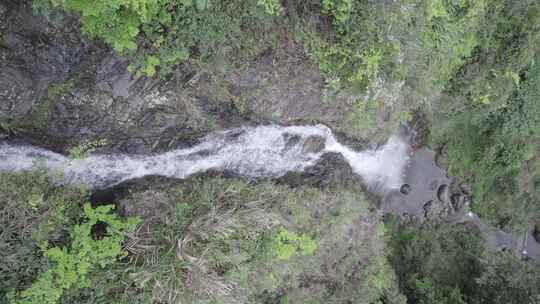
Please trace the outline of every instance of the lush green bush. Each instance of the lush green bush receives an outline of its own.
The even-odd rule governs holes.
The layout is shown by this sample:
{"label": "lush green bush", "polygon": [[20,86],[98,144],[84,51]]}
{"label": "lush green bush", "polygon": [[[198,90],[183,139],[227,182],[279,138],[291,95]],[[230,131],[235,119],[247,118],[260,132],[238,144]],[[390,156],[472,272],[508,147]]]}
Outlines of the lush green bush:
{"label": "lush green bush", "polygon": [[290,259],[293,255],[297,254],[306,255],[313,255],[317,247],[316,243],[306,234],[298,235],[283,228],[279,228],[271,242],[269,248],[273,254],[275,254],[278,259],[282,260],[286,260]]}
{"label": "lush green bush", "polygon": [[[297,21],[299,25],[297,35],[307,52],[317,63],[328,84],[330,89],[335,90],[345,89],[350,90],[360,95],[374,79],[381,74],[382,66],[390,64],[397,54],[400,46],[395,42],[390,40],[388,36],[387,27],[391,20],[373,12],[381,12],[386,8],[385,14],[392,17],[394,7],[384,7],[376,2],[343,0],[338,1],[324,0],[317,5],[311,1],[312,5],[309,12],[302,12],[304,17]],[[331,29],[325,29],[317,24],[310,24],[308,20],[315,16],[322,23],[327,19],[331,20]]]}
{"label": "lush green bush", "polygon": [[78,202],[84,201],[87,193],[82,189],[67,187],[56,187],[49,182],[44,172],[39,171],[24,173],[0,173],[0,295],[0,303],[6,303],[5,295],[11,291],[17,292],[27,287],[46,266],[46,259],[42,256],[41,248],[46,248],[50,245],[63,245],[69,242],[69,228],[80,220],[80,206]]}
{"label": "lush green bush", "polygon": [[[101,206],[94,209],[88,204],[84,204],[84,211],[85,222],[75,226],[70,231],[71,244],[67,247],[53,247],[45,250],[44,255],[52,265],[45,271],[40,273],[36,281],[27,289],[16,295],[15,303],[22,304],[56,304],[61,297],[65,290],[85,288],[90,286],[91,282],[88,277],[89,273],[105,267],[115,262],[117,258],[126,255],[121,246],[126,232],[132,232],[139,221],[135,218],[131,218],[126,221],[121,220],[111,213],[113,206]],[[93,229],[98,225],[105,225],[105,231],[100,235],[93,235]]]}
{"label": "lush green bush", "polygon": [[[11,303],[57,303],[64,291],[90,285],[90,280],[86,277],[93,274],[94,269],[113,263],[122,253],[121,243],[126,232],[134,227],[136,221],[132,218],[125,222],[110,213],[112,206],[104,206],[93,209],[87,204],[82,209],[82,204],[87,198],[86,190],[67,186],[59,187],[52,184],[44,171],[37,169],[35,171],[19,173],[0,173],[0,257],[0,303],[8,303],[8,296]],[[99,226],[104,227],[103,231],[99,233],[94,229]]]}
{"label": "lush green bush", "polygon": [[538,273],[538,265],[533,262],[524,262],[512,252],[502,252],[492,253],[488,252],[482,260],[483,271],[481,277],[476,280],[479,287],[477,290],[479,300],[475,303],[491,303],[495,304],[512,303],[539,303],[540,299],[540,292],[538,288],[540,285],[540,276]]}
{"label": "lush green bush", "polygon": [[161,75],[168,75],[173,67],[193,56],[202,60],[213,58],[233,62],[242,61],[244,57],[260,52],[261,45],[269,44],[271,39],[260,39],[265,35],[269,37],[271,32],[265,29],[275,15],[279,15],[282,9],[279,2],[258,0],[238,1],[186,0],[113,0],[109,1],[69,0],[34,0],[34,6],[43,10],[48,7],[63,9],[80,15],[82,31],[92,37],[101,38],[121,54],[127,55],[132,60],[131,71],[154,76],[159,69]]}
{"label": "lush green bush", "polygon": [[479,44],[473,56],[453,77],[447,87],[447,95],[437,102],[433,130],[435,140],[447,144],[450,166],[450,173],[467,179],[473,186],[475,198],[475,210],[494,224],[506,229],[522,230],[529,225],[531,219],[540,215],[540,208],[534,203],[539,200],[538,191],[539,167],[540,110],[539,99],[540,71],[537,63],[540,37],[538,25],[540,20],[540,5],[532,0],[516,3],[493,1],[487,7],[488,14],[477,33]]}
{"label": "lush green bush", "polygon": [[481,276],[480,256],[483,254],[484,248],[479,235],[470,232],[465,227],[429,224],[423,227],[412,225],[399,225],[394,223],[391,230],[390,245],[392,252],[389,259],[399,278],[402,290],[409,300],[418,303],[476,303],[471,295],[475,294],[477,286],[474,279]]}
{"label": "lush green bush", "polygon": [[446,303],[450,304],[463,303],[536,303],[540,298],[540,292],[538,288],[540,281],[540,274],[535,270],[537,266],[529,261],[523,261],[512,252],[487,252],[479,235],[472,231],[470,227],[428,223],[421,226],[413,224],[402,224],[392,223],[390,227],[390,243],[391,253],[389,259],[399,278],[401,291],[406,294],[409,302],[430,304],[435,303]]}
{"label": "lush green bush", "polygon": [[135,50],[137,46],[135,39],[139,33],[141,25],[150,23],[155,20],[165,20],[170,17],[170,13],[165,9],[165,5],[170,4],[170,0],[125,0],[103,1],[71,0],[46,0],[54,7],[59,7],[80,14],[82,29],[85,33],[102,38],[116,50],[120,52],[126,50]]}

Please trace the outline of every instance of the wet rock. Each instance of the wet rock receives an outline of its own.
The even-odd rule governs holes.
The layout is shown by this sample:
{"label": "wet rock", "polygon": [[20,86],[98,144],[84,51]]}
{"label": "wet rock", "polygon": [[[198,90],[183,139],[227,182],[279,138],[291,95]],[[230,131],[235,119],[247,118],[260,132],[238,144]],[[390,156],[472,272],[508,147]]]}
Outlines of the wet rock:
{"label": "wet rock", "polygon": [[436,154],[435,161],[438,167],[445,171],[447,171],[449,167],[449,164],[447,150],[447,145],[443,146],[438,149]]}
{"label": "wet rock", "polygon": [[466,183],[462,182],[464,183],[460,183],[459,186],[460,189],[464,194],[469,196],[472,195],[472,189],[470,185]]}
{"label": "wet rock", "polygon": [[304,143],[302,150],[303,153],[317,153],[321,151],[325,148],[325,142],[326,142],[325,138],[324,138],[320,136],[309,136]]}
{"label": "wet rock", "polygon": [[37,103],[46,93],[49,84],[65,80],[71,71],[82,59],[87,49],[87,44],[78,38],[78,26],[75,19],[67,16],[58,24],[51,24],[43,17],[33,15],[31,1],[10,1],[2,3],[0,14],[6,17],[0,19],[0,79],[0,98],[2,102],[0,109],[0,118],[20,119],[30,111],[31,107]]}
{"label": "wet rock", "polygon": [[0,101],[0,119],[20,119],[29,113],[37,96],[34,83],[30,76],[25,71],[16,69],[8,66],[6,66],[0,70]]}
{"label": "wet rock", "polygon": [[314,166],[307,168],[303,173],[294,172],[290,172],[278,179],[278,182],[290,185],[294,187],[302,185],[309,185],[323,188],[337,185],[352,186],[360,189],[362,184],[360,178],[353,171],[345,159],[340,153],[325,153],[318,162]]}
{"label": "wet rock", "polygon": [[411,157],[410,165],[406,168],[404,183],[410,187],[410,191],[405,191],[406,194],[397,189],[393,191],[389,191],[383,198],[382,209],[383,213],[393,214],[401,217],[406,214],[420,222],[424,221],[426,218],[440,220],[446,217],[449,213],[450,199],[448,191],[448,186],[451,182],[444,172],[434,163],[435,152],[425,148],[420,148],[415,151]]}
{"label": "wet rock", "polygon": [[286,133],[282,135],[285,142],[285,146],[283,150],[283,152],[285,152],[290,150],[300,142],[301,138],[299,135]]}
{"label": "wet rock", "polygon": [[117,57],[112,53],[108,54],[99,64],[96,70],[96,86],[101,90],[111,93],[113,97],[128,97],[130,88],[134,85],[137,80],[127,71],[128,62]]}
{"label": "wet rock", "polygon": [[324,83],[316,64],[310,61],[305,54],[298,52],[299,48],[292,47],[284,52],[285,54],[276,55],[271,49],[264,53],[246,71],[236,71],[226,77],[232,92],[240,101],[246,112],[255,120],[270,121],[282,124],[296,123],[300,121],[319,121],[328,124],[339,121],[349,106],[338,102],[326,103],[321,100]]}
{"label": "wet rock", "polygon": [[[159,176],[145,176],[145,177],[129,180],[105,189],[97,189],[92,192],[89,199],[93,206],[116,203],[117,204],[132,192],[137,191],[144,191],[155,188],[165,188],[180,184],[183,181],[179,179]],[[129,206],[124,206],[120,205],[124,210]]]}
{"label": "wet rock", "polygon": [[435,200],[431,201],[430,201],[424,205],[425,219],[433,221],[437,221],[444,220],[448,215],[449,214],[448,205],[439,201]]}
{"label": "wet rock", "polygon": [[466,205],[466,198],[464,195],[454,194],[450,197],[451,205],[452,207],[454,212],[458,212],[464,210],[464,208]]}
{"label": "wet rock", "polygon": [[408,195],[411,191],[411,186],[408,184],[403,184],[400,188],[400,193],[404,195]]}
{"label": "wet rock", "polygon": [[447,184],[443,184],[441,185],[440,185],[437,191],[437,197],[440,202],[443,203],[447,204],[450,203],[450,195],[449,188]]}
{"label": "wet rock", "polygon": [[540,244],[540,224],[536,224],[534,227],[533,232],[532,234],[536,242]]}
{"label": "wet rock", "polygon": [[[217,104],[210,106],[211,100],[191,97],[178,90],[179,83],[174,79],[170,81],[159,81],[155,79],[142,78],[126,87],[127,97],[115,96],[114,81],[124,73],[116,74],[114,69],[106,73],[102,72],[97,84],[93,79],[88,82],[81,82],[71,89],[70,93],[54,103],[50,115],[48,133],[52,136],[64,136],[82,142],[98,139],[106,139],[110,152],[137,153],[147,153],[173,149],[194,142],[205,134],[216,129],[227,128],[241,124],[236,122],[237,114],[228,111],[229,107]],[[100,64],[94,65],[90,63],[88,69],[93,70],[102,68]]]}

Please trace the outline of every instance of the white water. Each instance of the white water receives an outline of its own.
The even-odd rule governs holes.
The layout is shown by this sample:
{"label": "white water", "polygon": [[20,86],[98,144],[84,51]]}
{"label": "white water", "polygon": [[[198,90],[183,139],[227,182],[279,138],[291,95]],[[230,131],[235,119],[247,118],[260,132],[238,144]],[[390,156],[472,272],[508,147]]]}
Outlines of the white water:
{"label": "white water", "polygon": [[[315,164],[325,152],[337,152],[342,154],[351,166],[354,172],[362,177],[368,186],[379,190],[399,188],[402,183],[403,172],[409,158],[409,145],[398,136],[392,136],[381,149],[356,152],[337,142],[330,129],[322,125],[315,126],[295,126],[289,127],[271,126],[246,127],[208,134],[197,146],[186,149],[179,149],[161,154],[144,156],[122,155],[93,155],[83,159],[73,159],[39,148],[28,146],[15,146],[7,144],[0,144],[0,171],[16,171],[29,170],[37,164],[44,166],[51,172],[51,176],[59,183],[84,184],[91,188],[104,188],[131,179],[151,175],[184,178],[195,173],[213,169],[232,171],[242,176],[253,178],[262,177],[277,178],[290,171],[302,171],[306,168]],[[310,153],[305,141],[314,136],[322,137],[324,141],[324,150]]]}

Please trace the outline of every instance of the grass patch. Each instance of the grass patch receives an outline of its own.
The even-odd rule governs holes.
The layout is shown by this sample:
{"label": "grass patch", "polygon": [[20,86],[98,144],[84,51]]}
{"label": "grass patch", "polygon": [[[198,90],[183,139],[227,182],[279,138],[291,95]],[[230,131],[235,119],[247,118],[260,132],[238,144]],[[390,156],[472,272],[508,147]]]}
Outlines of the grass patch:
{"label": "grass patch", "polygon": [[[120,203],[128,209],[142,215],[142,228],[131,237],[135,242],[129,248],[131,254],[129,259],[117,263],[96,277],[95,286],[107,285],[102,292],[96,293],[95,288],[88,288],[64,298],[66,302],[89,303],[107,300],[117,303],[146,303],[154,301],[164,303],[232,303],[236,302],[265,303],[272,301],[323,303],[341,303],[348,300],[356,302],[371,302],[384,297],[404,300],[399,294],[393,272],[385,260],[384,247],[384,228],[368,209],[365,198],[359,194],[340,189],[333,192],[323,192],[313,188],[303,187],[295,189],[267,182],[252,184],[236,180],[216,178],[198,178],[189,180],[177,186],[154,185],[132,193]],[[359,259],[363,261],[362,267],[355,266]]]}

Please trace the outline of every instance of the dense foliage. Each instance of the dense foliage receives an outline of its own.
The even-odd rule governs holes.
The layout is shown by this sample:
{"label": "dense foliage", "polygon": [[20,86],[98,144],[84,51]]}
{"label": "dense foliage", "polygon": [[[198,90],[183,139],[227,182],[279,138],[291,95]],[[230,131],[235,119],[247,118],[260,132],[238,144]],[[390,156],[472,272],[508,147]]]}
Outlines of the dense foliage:
{"label": "dense foliage", "polygon": [[[125,233],[134,229],[137,222],[135,217],[126,221],[118,219],[111,211],[113,206],[101,206],[94,209],[88,204],[82,205],[86,197],[85,190],[67,187],[57,187],[48,182],[45,173],[37,171],[23,174],[4,173],[0,174],[0,209],[1,217],[0,228],[1,268],[0,303],[27,303],[57,303],[65,290],[82,288],[91,285],[88,277],[97,270],[115,262],[117,257],[124,255],[122,244]],[[98,233],[96,227],[104,227],[103,231]]]}
{"label": "dense foliage", "polygon": [[169,74],[174,66],[194,56],[204,61],[210,59],[221,61],[228,57],[254,56],[256,52],[261,50],[265,44],[272,43],[266,36],[265,26],[272,20],[272,16],[280,13],[281,7],[277,1],[223,1],[201,0],[118,0],[111,1],[63,0],[35,0],[34,5],[38,10],[47,11],[58,8],[77,13],[81,16],[82,31],[92,37],[99,37],[109,44],[118,52],[133,58],[131,69],[152,77],[159,68],[161,75],[165,76]]}
{"label": "dense foliage", "polygon": [[394,223],[390,225],[392,234],[389,242],[392,252],[388,258],[400,280],[400,287],[407,296],[410,302],[423,304],[438,303],[456,304],[461,303],[538,303],[540,296],[538,288],[540,284],[540,276],[535,265],[520,259],[510,252],[503,252],[493,253],[486,250],[480,237],[476,234],[472,234],[469,228],[462,226],[452,226],[429,223],[422,227],[415,225]]}
{"label": "dense foliage", "polygon": [[[142,227],[132,238],[137,242],[129,248],[132,253],[128,261],[120,261],[96,277],[91,287],[69,295],[60,303],[288,303],[342,303],[347,300],[362,303],[375,303],[385,297],[389,303],[403,303],[404,299],[398,292],[394,273],[385,260],[383,236],[384,230],[369,211],[362,196],[345,190],[327,193],[311,188],[294,189],[269,183],[253,184],[230,179],[206,178],[190,180],[179,185],[156,185],[135,190],[120,203],[129,212],[145,214]],[[355,233],[343,236],[337,232],[349,230]],[[361,259],[362,267],[355,266]]]}
{"label": "dense foliage", "polygon": [[[100,267],[103,268],[115,262],[116,258],[124,254],[122,247],[125,232],[134,231],[137,221],[134,217],[125,222],[117,219],[116,215],[110,213],[112,206],[101,206],[94,209],[88,204],[84,204],[84,222],[73,227],[70,232],[71,243],[69,248],[53,247],[44,250],[43,254],[53,266],[41,273],[31,287],[21,292],[20,299],[15,302],[22,304],[43,303],[54,304],[60,299],[64,291],[71,288],[78,289],[91,286],[88,274]],[[92,235],[92,229],[99,224],[106,225],[103,236]]]}
{"label": "dense foliage", "polygon": [[70,227],[78,221],[80,207],[70,202],[80,202],[85,196],[84,191],[79,189],[54,187],[47,180],[44,174],[38,172],[25,174],[9,174],[1,173],[0,178],[0,235],[0,271],[1,275],[0,284],[0,303],[6,303],[6,294],[11,291],[19,291],[28,286],[39,272],[46,267],[46,260],[40,252],[40,248],[47,248],[49,244],[60,245],[65,244]]}

